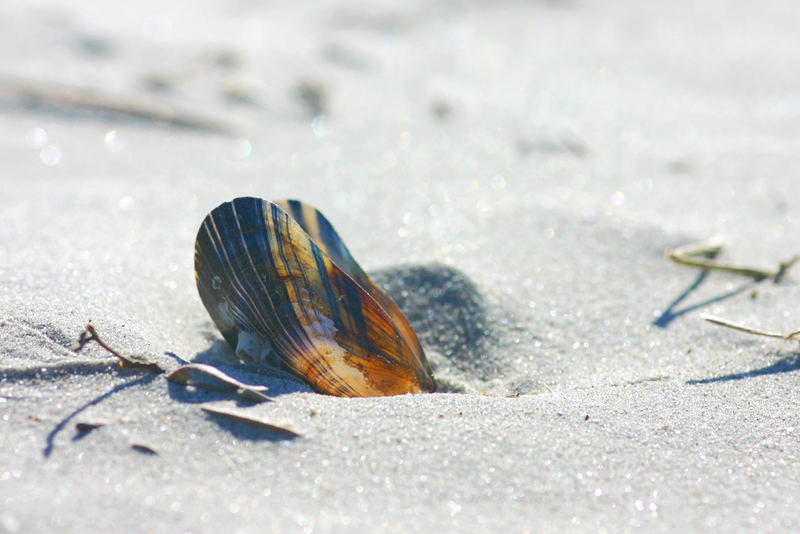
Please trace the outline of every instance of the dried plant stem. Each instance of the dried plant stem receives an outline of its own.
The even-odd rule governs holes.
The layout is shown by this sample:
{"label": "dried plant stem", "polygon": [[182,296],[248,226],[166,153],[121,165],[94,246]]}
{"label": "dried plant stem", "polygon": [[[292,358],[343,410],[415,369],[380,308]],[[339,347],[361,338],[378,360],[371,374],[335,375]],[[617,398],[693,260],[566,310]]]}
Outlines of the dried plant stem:
{"label": "dried plant stem", "polygon": [[721,271],[753,278],[758,281],[766,279],[771,279],[778,283],[790,268],[800,259],[800,255],[796,255],[788,260],[781,262],[776,270],[770,270],[732,264],[708,258],[702,258],[698,256],[715,255],[724,248],[724,239],[718,235],[710,239],[678,248],[668,253],[668,258],[679,264],[704,269]]}
{"label": "dried plant stem", "polygon": [[80,335],[78,341],[72,348],[74,352],[78,352],[83,349],[85,345],[92,341],[94,341],[104,349],[120,360],[122,365],[135,369],[145,370],[151,373],[158,374],[165,372],[159,365],[151,361],[143,362],[134,360],[121,354],[103,342],[99,337],[96,331],[92,325],[88,324]]}
{"label": "dried plant stem", "polygon": [[201,375],[210,378],[223,384],[235,390],[241,396],[246,399],[257,402],[268,402],[272,400],[263,393],[268,389],[264,386],[249,385],[239,381],[220,370],[209,365],[196,363],[185,365],[177,369],[168,375],[167,379],[175,383],[184,384],[191,384],[197,386],[212,389],[208,384],[194,380],[194,375]]}
{"label": "dried plant stem", "polygon": [[800,331],[792,332],[788,334],[784,334],[776,332],[771,332],[748,327],[731,321],[726,319],[707,314],[700,314],[703,319],[717,325],[729,328],[751,334],[767,337],[788,340],[800,339]]}
{"label": "dried plant stem", "polygon": [[145,101],[135,96],[129,96],[111,93],[95,89],[18,79],[2,76],[0,80],[0,96],[8,96],[26,103],[65,109],[79,109],[114,114],[157,123],[165,123],[184,128],[228,135],[234,131],[233,126],[216,119],[192,112],[178,110],[173,107]]}

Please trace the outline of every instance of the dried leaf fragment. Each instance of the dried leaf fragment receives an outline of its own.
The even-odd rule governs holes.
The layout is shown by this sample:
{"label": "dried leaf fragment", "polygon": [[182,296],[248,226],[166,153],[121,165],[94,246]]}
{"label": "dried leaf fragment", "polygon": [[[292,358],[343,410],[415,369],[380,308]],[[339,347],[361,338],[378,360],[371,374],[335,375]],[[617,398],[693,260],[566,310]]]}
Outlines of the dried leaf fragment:
{"label": "dried leaf fragment", "polygon": [[82,436],[96,429],[103,427],[105,423],[95,423],[83,422],[79,422],[75,424],[75,429],[78,434]]}
{"label": "dried leaf fragment", "polygon": [[208,407],[200,407],[204,412],[253,425],[258,427],[277,432],[290,437],[300,437],[300,434],[286,427],[273,424],[263,419],[247,414],[242,411]]}
{"label": "dried leaf fragment", "polygon": [[131,447],[134,451],[149,455],[158,455],[158,452],[152,448],[146,445],[140,444],[132,444]]}

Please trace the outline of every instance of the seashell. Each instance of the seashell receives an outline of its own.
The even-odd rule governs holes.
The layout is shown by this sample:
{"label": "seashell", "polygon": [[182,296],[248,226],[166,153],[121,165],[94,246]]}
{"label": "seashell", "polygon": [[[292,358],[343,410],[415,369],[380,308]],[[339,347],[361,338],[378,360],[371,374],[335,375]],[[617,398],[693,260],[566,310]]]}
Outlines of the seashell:
{"label": "seashell", "polygon": [[271,201],[248,197],[221,204],[206,217],[199,230],[195,247],[195,274],[201,300],[225,339],[233,347],[240,361],[273,366],[291,372],[319,392],[339,396],[381,396],[434,391],[436,387],[429,364],[415,333],[395,302],[374,283],[357,263],[328,220],[316,208],[296,200]]}

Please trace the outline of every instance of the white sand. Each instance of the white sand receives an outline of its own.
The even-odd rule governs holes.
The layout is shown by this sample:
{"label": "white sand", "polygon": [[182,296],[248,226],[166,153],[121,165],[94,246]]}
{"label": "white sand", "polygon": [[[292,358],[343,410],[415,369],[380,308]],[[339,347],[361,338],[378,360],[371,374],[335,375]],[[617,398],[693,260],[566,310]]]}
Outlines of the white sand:
{"label": "white sand", "polygon": [[[299,532],[796,531],[800,529],[800,355],[797,344],[755,338],[709,325],[697,318],[700,310],[778,330],[800,329],[797,282],[755,284],[727,274],[699,275],[664,258],[666,250],[722,231],[730,240],[724,259],[770,267],[800,250],[800,13],[793,2],[452,2],[352,3],[331,0],[283,10],[246,2],[145,2],[110,8],[103,2],[29,2],[0,6],[0,181],[0,437],[0,532]],[[216,204],[241,195],[300,198],[317,206],[331,219],[361,264],[389,289],[409,315],[448,393],[351,401],[314,394],[297,381],[230,365],[232,356],[199,302],[192,271],[193,242],[199,222]],[[76,355],[68,348],[90,318],[108,344],[177,368],[176,358],[224,364],[240,378],[270,386],[276,402],[243,409],[290,424],[304,436],[290,440],[204,415],[200,405],[237,406],[231,395],[188,391],[156,377],[120,370],[96,346]],[[65,87],[94,88],[145,106],[225,124],[231,133],[222,135],[54,103]],[[34,105],[20,97],[20,85],[47,88],[50,100]],[[106,425],[78,438],[78,422],[100,422]],[[132,444],[149,446],[157,455],[135,451]]]}

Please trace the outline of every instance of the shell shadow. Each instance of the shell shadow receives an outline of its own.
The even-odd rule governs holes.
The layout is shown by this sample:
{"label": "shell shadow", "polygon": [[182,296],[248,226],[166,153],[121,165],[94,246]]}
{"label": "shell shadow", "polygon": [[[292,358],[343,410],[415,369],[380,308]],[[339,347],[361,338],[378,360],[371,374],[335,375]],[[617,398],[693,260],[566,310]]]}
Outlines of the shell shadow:
{"label": "shell shadow", "polygon": [[484,297],[469,277],[459,270],[447,265],[433,263],[431,264],[398,266],[373,271],[369,274],[377,284],[381,286],[398,305],[406,316],[417,334],[436,372],[437,363],[434,351],[460,372],[478,379],[487,379],[494,373],[497,366],[488,356],[491,347],[497,344],[497,339]]}

